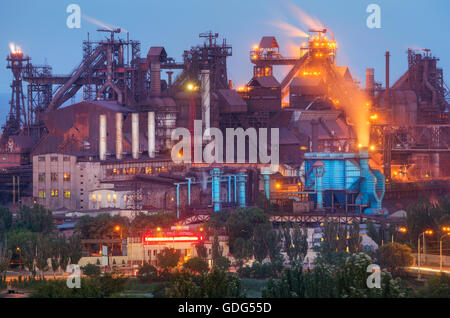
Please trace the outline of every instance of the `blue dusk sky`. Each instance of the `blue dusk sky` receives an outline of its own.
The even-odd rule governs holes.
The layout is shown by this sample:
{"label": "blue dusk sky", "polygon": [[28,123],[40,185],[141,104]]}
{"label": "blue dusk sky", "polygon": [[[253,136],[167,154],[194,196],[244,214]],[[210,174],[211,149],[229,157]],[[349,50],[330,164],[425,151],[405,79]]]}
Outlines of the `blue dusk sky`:
{"label": "blue dusk sky", "polygon": [[[262,36],[271,35],[276,36],[283,55],[290,55],[306,39],[296,36],[308,30],[308,21],[300,11],[325,25],[333,31],[338,45],[337,64],[349,67],[352,75],[364,85],[366,67],[375,67],[375,80],[384,83],[384,52],[389,49],[391,56],[391,85],[407,70],[406,52],[408,48],[430,48],[432,54],[440,58],[439,64],[444,70],[445,80],[449,84],[450,60],[450,44],[447,33],[450,29],[450,1],[444,0],[344,0],[317,0],[313,1],[301,0],[169,0],[165,1],[147,0],[127,1],[105,0],[37,0],[2,0],[0,13],[0,56],[7,57],[10,42],[16,43],[37,65],[47,63],[52,66],[55,74],[69,73],[80,62],[82,55],[81,44],[89,32],[92,40],[101,38],[95,30],[99,27],[86,19],[81,19],[81,29],[69,29],[66,25],[66,7],[72,3],[80,5],[82,15],[90,17],[109,25],[120,27],[128,31],[131,38],[141,42],[141,55],[145,56],[150,46],[164,46],[169,56],[181,61],[182,51],[203,42],[198,37],[199,33],[211,30],[226,38],[233,48],[233,55],[228,60],[228,76],[237,85],[242,85],[251,78],[252,66],[249,60],[249,51],[253,45],[257,44]],[[6,68],[6,59],[2,59],[0,70],[0,124],[2,124],[9,108],[8,104],[12,74]],[[374,3],[381,7],[381,28],[369,29],[365,23],[369,15],[366,11],[367,6]],[[281,76],[287,70],[279,70],[277,74]],[[287,31],[288,24],[293,31]]]}

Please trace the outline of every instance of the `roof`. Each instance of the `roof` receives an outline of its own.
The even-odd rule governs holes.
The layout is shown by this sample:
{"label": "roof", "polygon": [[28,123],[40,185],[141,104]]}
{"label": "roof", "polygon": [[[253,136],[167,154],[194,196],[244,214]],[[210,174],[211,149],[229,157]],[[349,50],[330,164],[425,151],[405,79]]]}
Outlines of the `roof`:
{"label": "roof", "polygon": [[280,84],[274,76],[266,76],[262,77],[255,77],[250,81],[249,86],[257,86],[270,88],[271,87],[280,87]]}
{"label": "roof", "polygon": [[164,48],[165,47],[151,47],[148,52],[147,57],[153,62],[158,62],[156,61],[162,62],[166,60],[167,56],[167,54]]}
{"label": "roof", "polygon": [[34,145],[35,144],[33,140],[30,136],[26,136],[22,135],[23,136],[16,135],[8,137],[13,141],[14,145],[22,150],[28,149],[32,149]]}
{"label": "roof", "polygon": [[273,36],[263,36],[261,40],[259,46],[261,48],[279,48],[279,46],[275,37]]}
{"label": "roof", "polygon": [[245,102],[242,98],[235,90],[225,89],[219,89],[219,96],[222,97],[229,106],[246,106]]}

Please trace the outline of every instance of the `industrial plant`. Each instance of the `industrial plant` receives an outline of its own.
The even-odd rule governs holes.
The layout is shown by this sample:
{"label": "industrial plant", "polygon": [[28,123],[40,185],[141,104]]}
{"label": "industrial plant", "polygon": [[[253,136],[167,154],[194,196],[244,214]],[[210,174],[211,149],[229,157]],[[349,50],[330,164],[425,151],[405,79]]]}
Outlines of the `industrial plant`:
{"label": "industrial plant", "polygon": [[[248,52],[232,52],[232,45],[215,32],[200,33],[198,44],[183,51],[181,59],[161,46],[153,46],[146,52],[141,52],[141,42],[122,37],[121,29],[100,29],[98,35],[103,40],[95,41],[89,37],[82,43],[83,57],[70,74],[54,74],[50,65],[39,65],[13,44],[5,66],[12,71],[10,110],[3,127],[0,141],[1,201],[13,210],[25,205],[40,204],[51,209],[57,218],[75,220],[82,216],[103,213],[132,217],[143,212],[174,211],[181,225],[203,222],[216,211],[241,207],[261,206],[271,210],[272,221],[288,220],[305,223],[321,223],[325,217],[340,219],[370,219],[376,222],[405,207],[402,203],[426,193],[440,194],[447,191],[447,180],[450,175],[449,97],[437,57],[428,49],[407,51],[408,68],[399,79],[390,79],[390,52],[385,53],[386,78],[384,87],[376,81],[378,69],[366,68],[365,88],[360,86],[347,66],[336,65],[340,47],[328,29],[311,29],[297,56],[284,55],[275,36],[265,36]],[[269,153],[279,153],[279,163],[273,164],[251,159],[251,155],[236,146],[232,155],[245,157],[245,162],[212,163],[182,160],[191,149],[173,154],[175,129],[182,127],[194,135],[195,122],[201,120],[200,135],[207,134],[212,128],[237,130],[266,129]],[[236,87],[227,73],[227,59],[233,54],[248,54],[253,70],[246,85]],[[286,65],[290,69],[284,77],[276,79],[274,69]],[[255,141],[249,133],[245,139],[245,151],[254,147]],[[274,131],[278,132],[276,143],[270,143]],[[227,134],[223,144],[234,142]],[[74,96],[81,96],[81,102],[73,103]],[[209,141],[201,140],[200,146],[205,146]]]}

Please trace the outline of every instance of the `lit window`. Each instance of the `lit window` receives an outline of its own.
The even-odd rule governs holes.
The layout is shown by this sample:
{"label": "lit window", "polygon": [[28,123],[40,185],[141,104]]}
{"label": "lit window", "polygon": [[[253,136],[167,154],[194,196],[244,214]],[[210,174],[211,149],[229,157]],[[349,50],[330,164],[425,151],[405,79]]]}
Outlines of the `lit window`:
{"label": "lit window", "polygon": [[117,202],[117,198],[116,194],[113,194],[113,202]]}
{"label": "lit window", "polygon": [[92,197],[92,201],[95,202],[96,202],[97,198],[96,199],[96,194],[93,194]]}
{"label": "lit window", "polygon": [[58,189],[51,189],[50,193],[51,191],[51,197],[58,197]]}
{"label": "lit window", "polygon": [[152,168],[150,167],[145,167],[145,174],[151,174],[152,172]]}
{"label": "lit window", "polygon": [[107,201],[110,202],[111,202],[111,196],[109,193],[107,196]]}
{"label": "lit window", "polygon": [[56,173],[51,173],[51,181],[57,181],[58,179],[58,174]]}
{"label": "lit window", "polygon": [[45,182],[45,173],[39,173],[38,178],[39,182]]}
{"label": "lit window", "polygon": [[64,173],[63,176],[63,180],[66,181],[70,181],[70,173]]}
{"label": "lit window", "polygon": [[57,162],[58,161],[58,157],[56,156],[52,156],[51,158],[50,156],[50,161],[53,162]]}
{"label": "lit window", "polygon": [[64,190],[64,198],[70,198],[71,195],[70,190]]}
{"label": "lit window", "polygon": [[102,196],[100,193],[98,196],[98,201],[102,201]]}
{"label": "lit window", "polygon": [[44,190],[39,190],[38,197],[41,198],[46,198],[46,191]]}

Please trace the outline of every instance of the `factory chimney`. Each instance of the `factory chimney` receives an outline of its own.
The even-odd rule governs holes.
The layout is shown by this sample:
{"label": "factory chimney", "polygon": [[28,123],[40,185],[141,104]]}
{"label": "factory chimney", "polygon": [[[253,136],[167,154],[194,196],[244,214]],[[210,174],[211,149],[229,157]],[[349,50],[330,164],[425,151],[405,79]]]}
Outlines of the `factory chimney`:
{"label": "factory chimney", "polygon": [[150,73],[150,81],[151,79],[150,88],[150,96],[160,96],[161,92],[161,83],[160,72],[161,74],[160,66],[160,62],[155,60],[153,60],[152,62],[151,60]]}
{"label": "factory chimney", "polygon": [[153,112],[148,112],[148,153],[150,158],[154,158],[155,156],[155,113]]}
{"label": "factory chimney", "polygon": [[122,113],[118,112],[120,113],[116,113],[116,157],[118,160],[122,159],[122,148],[123,150],[122,143],[123,136],[122,131],[122,125],[123,117]]}
{"label": "factory chimney", "polygon": [[99,157],[102,161],[106,159],[106,116],[105,114],[101,114],[99,120]]}
{"label": "factory chimney", "polygon": [[204,131],[209,128],[210,128],[210,71],[208,70],[202,70],[201,73],[201,97],[202,113],[203,131]]}
{"label": "factory chimney", "polygon": [[374,80],[374,68],[367,68],[366,71],[366,89],[367,95],[371,98],[375,97],[374,96],[374,91],[375,87]]}
{"label": "factory chimney", "polygon": [[168,88],[171,88],[172,86],[172,74],[175,72],[171,71],[168,71],[166,72],[168,76]]}
{"label": "factory chimney", "polygon": [[134,159],[138,159],[139,157],[139,114],[137,113],[132,113],[132,158]]}
{"label": "factory chimney", "polygon": [[386,51],[385,56],[386,60],[386,64],[385,77],[386,77],[385,82],[385,99],[386,107],[389,107],[390,105],[390,97],[389,99],[390,91],[390,82],[389,84],[390,71],[389,66],[390,68],[389,62],[390,64],[390,56],[389,51]]}

